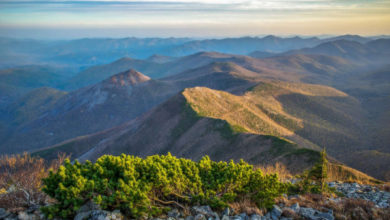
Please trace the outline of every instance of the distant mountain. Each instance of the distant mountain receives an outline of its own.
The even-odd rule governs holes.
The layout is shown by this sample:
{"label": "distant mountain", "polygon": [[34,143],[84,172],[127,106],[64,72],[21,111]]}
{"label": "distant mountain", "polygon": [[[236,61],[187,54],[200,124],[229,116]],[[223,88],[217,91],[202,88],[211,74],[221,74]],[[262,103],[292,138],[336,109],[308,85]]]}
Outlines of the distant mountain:
{"label": "distant mountain", "polygon": [[47,66],[34,65],[25,66],[5,69],[0,70],[0,82],[9,86],[21,87],[30,89],[35,88],[47,86],[52,87],[56,87],[60,82],[66,78],[65,75],[66,75],[63,71],[53,67]]}
{"label": "distant mountain", "polygon": [[121,86],[134,86],[136,85],[150,80],[150,77],[144,75],[136,70],[130,69],[130,70],[120,73],[111,77],[107,81],[115,86],[117,84],[119,84]]}
{"label": "distant mountain", "polygon": [[60,68],[44,65],[46,66],[36,65],[29,65],[25,66],[3,69],[0,70],[0,110],[4,106],[8,105],[28,92],[36,88],[45,87],[51,87],[58,88],[72,73],[67,72],[67,69]]}
{"label": "distant mountain", "polygon": [[173,61],[164,63],[157,63],[146,60],[139,60],[126,57],[109,64],[91,67],[81,72],[67,82],[65,88],[70,89],[75,89],[94,84],[117,73],[130,69],[134,69],[143,73],[152,78],[162,78],[166,76],[174,75],[178,73],[203,66],[215,62],[227,62],[236,60],[242,56],[210,52],[202,52],[191,55],[175,59]]}
{"label": "distant mountain", "polygon": [[19,66],[32,65],[37,65],[45,63],[41,59],[40,55],[35,52],[41,48],[47,47],[49,43],[44,41],[24,39],[16,39],[0,37],[0,68],[4,69],[5,68],[10,68]]}
{"label": "distant mountain", "polygon": [[289,51],[285,54],[321,54],[331,56],[335,56],[351,60],[359,63],[362,65],[373,63],[374,64],[387,62],[390,58],[390,54],[389,50],[381,49],[381,47],[387,48],[390,43],[390,40],[375,40],[366,44],[362,44],[358,42],[354,41],[342,40],[337,40],[335,41],[327,42],[311,48],[306,48],[298,50]]}
{"label": "distant mountain", "polygon": [[[313,73],[317,74],[329,71],[329,74],[340,72],[347,73],[357,67],[342,58],[313,55],[292,55],[288,56],[284,59],[282,55],[264,59],[258,59],[246,56],[220,53],[214,52],[200,52],[194,54],[178,58],[170,62],[162,63],[157,63],[146,60],[138,60],[126,57],[109,64],[91,67],[81,72],[66,83],[64,88],[71,89],[75,89],[96,83],[119,72],[129,69],[134,69],[143,73],[152,78],[162,78],[200,67],[215,62],[229,62],[234,63],[252,71],[266,75],[271,78],[280,79],[284,79],[290,81],[299,81],[300,78],[309,77]],[[287,59],[295,59],[293,66],[289,65],[292,63]]]}
{"label": "distant mountain", "polygon": [[[325,38],[320,41],[316,42],[318,43],[307,47],[313,47],[316,49],[311,49],[315,52],[321,51],[320,55],[321,54],[323,54],[333,56],[338,56],[342,57],[344,56],[340,56],[340,51],[336,52],[337,51],[330,51],[330,49],[325,49],[328,47],[334,46],[339,47],[339,45],[342,44],[340,47],[344,49],[349,49],[343,47],[348,46],[350,47],[348,48],[359,47],[359,45],[352,45],[355,41],[355,43],[359,43],[363,45],[373,40],[372,38],[364,37],[357,35],[341,35],[341,36]],[[266,51],[254,51],[250,53],[249,52],[249,56],[257,58],[265,58],[274,56],[278,54],[278,53]],[[305,52],[306,54],[305,47],[302,47],[296,52],[293,53],[299,54],[299,52]],[[380,41],[381,42],[387,44],[385,39],[378,39],[378,45]],[[378,52],[380,51],[379,47],[374,49]],[[301,50],[300,49],[303,49],[303,51]],[[352,53],[354,52],[353,50]]]}
{"label": "distant mountain", "polygon": [[277,53],[273,52],[259,51],[256,51],[249,53],[248,56],[256,58],[264,58],[271,57],[277,55]]}
{"label": "distant mountain", "polygon": [[0,67],[11,67],[32,64],[45,64],[66,66],[74,68],[83,68],[95,65],[99,65],[111,62],[126,56],[142,59],[146,58],[154,54],[161,54],[165,51],[174,47],[192,40],[188,38],[133,38],[135,37],[114,39],[112,38],[89,38],[70,40],[32,40],[5,38],[0,38]]}
{"label": "distant mountain", "polygon": [[376,39],[378,40],[374,40],[367,43],[366,46],[373,49],[377,51],[385,54],[389,54],[390,48],[390,39]]}
{"label": "distant mountain", "polygon": [[91,67],[81,72],[67,82],[65,88],[70,89],[75,89],[94,84],[117,73],[130,69],[134,69],[143,73],[152,78],[162,78],[166,76],[173,75],[187,70],[192,69],[218,61],[229,61],[239,56],[236,55],[224,54],[212,52],[203,52],[175,59],[171,62],[159,63],[143,60],[134,59],[127,57],[122,58],[112,63],[104,65]]}
{"label": "distant mountain", "polygon": [[362,44],[364,44],[372,40],[372,39],[368,37],[364,37],[357,35],[352,35],[346,34],[348,35],[343,35],[339,36],[326,38],[321,41],[326,42],[328,42],[342,40],[353,41],[358,42]]}
{"label": "distant mountain", "polygon": [[[280,69],[280,71],[283,71],[283,75],[285,76],[296,77],[289,80],[287,77],[284,80],[291,81],[313,83],[318,83],[327,85],[331,85],[333,81],[348,74],[352,73],[357,70],[357,65],[345,59],[339,57],[316,54],[294,54],[288,55],[275,56],[268,58],[261,59],[269,68],[275,69]],[[283,79],[281,76],[279,79]]]}
{"label": "distant mountain", "polygon": [[145,58],[157,53],[160,54],[169,49],[189,41],[191,39],[185,38],[136,38],[132,37],[130,38],[113,39],[105,38],[90,38],[80,39],[62,42],[53,46],[45,48],[46,52],[51,55],[47,58],[49,61],[53,61],[65,63],[72,63],[84,65],[96,65],[113,61],[125,56],[132,57],[139,59]]}
{"label": "distant mountain", "polygon": [[284,38],[270,35],[265,37],[247,37],[235,38],[215,39],[195,40],[188,38],[136,38],[132,37],[126,38],[89,38],[70,40],[55,40],[50,41],[40,40],[31,40],[4,38],[0,38],[0,67],[7,68],[23,65],[38,64],[42,65],[45,64],[66,66],[81,70],[94,65],[101,65],[107,63],[113,62],[123,57],[131,57],[135,59],[145,59],[155,54],[174,57],[188,55],[204,51],[214,51],[222,53],[231,53],[244,55],[255,51],[282,52],[315,46],[325,42],[340,40],[349,40],[364,43],[373,38],[367,38],[355,35],[346,35],[322,39],[315,37],[310,38],[296,37],[292,37]]}
{"label": "distant mountain", "polygon": [[107,78],[117,73],[125,71],[129,69],[135,69],[142,72],[148,72],[149,76],[158,71],[160,64],[155,63],[147,61],[134,59],[128,57],[124,57],[112,63],[98,66],[94,66],[87,69],[81,72],[69,80],[64,86],[65,89],[71,90],[94,84]]}
{"label": "distant mountain", "polygon": [[166,56],[162,55],[155,54],[151,56],[146,59],[148,61],[163,64],[161,63],[165,63],[173,61],[177,58],[175,57]]}
{"label": "distant mountain", "polygon": [[283,38],[270,35],[262,38],[254,37],[231,38],[219,39],[201,40],[191,41],[167,51],[165,54],[172,56],[180,56],[192,54],[197,52],[208,51],[216,51],[222,53],[227,53],[240,54],[242,55],[250,53],[254,51],[262,51],[283,52],[288,50],[297,49],[305,47],[309,47],[314,46],[320,43],[320,39],[316,38],[303,38],[299,37]]}

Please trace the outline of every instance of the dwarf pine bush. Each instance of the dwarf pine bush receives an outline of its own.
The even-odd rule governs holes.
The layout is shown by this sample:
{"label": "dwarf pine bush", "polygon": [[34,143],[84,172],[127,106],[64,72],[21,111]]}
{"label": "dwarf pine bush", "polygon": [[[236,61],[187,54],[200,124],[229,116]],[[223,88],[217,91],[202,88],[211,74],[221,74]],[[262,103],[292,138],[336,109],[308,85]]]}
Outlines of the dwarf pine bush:
{"label": "dwarf pine bush", "polygon": [[322,150],[320,159],[311,169],[304,172],[303,174],[299,175],[300,180],[297,184],[290,187],[290,191],[294,191],[296,193],[302,193],[300,194],[309,193],[313,193],[317,194],[326,193],[333,193],[334,189],[329,187],[326,182],[327,178],[327,174],[328,164],[327,155],[325,149]]}
{"label": "dwarf pine bush", "polygon": [[120,156],[103,156],[94,163],[88,161],[84,163],[75,162],[71,164],[69,160],[55,172],[51,172],[48,177],[43,180],[44,184],[43,191],[58,201],[56,204],[43,208],[44,213],[50,218],[59,217],[68,218],[74,215],[77,210],[88,201],[92,200],[106,210],[120,209],[124,214],[130,217],[150,216],[157,215],[164,211],[170,206],[179,206],[200,204],[209,205],[214,208],[224,208],[231,202],[238,202],[242,200],[250,200],[260,208],[267,208],[272,206],[274,199],[287,191],[288,185],[279,182],[276,174],[264,175],[259,169],[255,169],[244,161],[238,163],[230,162],[213,162],[207,155],[198,162],[181,158],[177,158],[169,154],[162,156],[158,155],[141,158],[123,154]]}

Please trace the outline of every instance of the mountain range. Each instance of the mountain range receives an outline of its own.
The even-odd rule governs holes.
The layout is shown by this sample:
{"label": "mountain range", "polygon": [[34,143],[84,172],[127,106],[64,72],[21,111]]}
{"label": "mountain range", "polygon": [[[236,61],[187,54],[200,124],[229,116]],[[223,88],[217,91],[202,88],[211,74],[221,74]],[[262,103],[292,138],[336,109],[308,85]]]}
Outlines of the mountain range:
{"label": "mountain range", "polygon": [[[176,155],[196,159],[206,154],[216,160],[243,159],[256,164],[264,164],[279,161],[289,165],[294,172],[309,167],[318,156],[318,151],[325,147],[334,161],[341,162],[384,180],[390,177],[390,142],[389,138],[390,106],[389,39],[371,39],[355,36],[344,36],[326,40],[315,38],[281,38],[270,36],[262,38],[247,38],[212,40],[168,39],[181,45],[168,48],[172,52],[162,55],[144,56],[145,59],[124,57],[110,63],[84,68],[77,74],[52,71],[47,77],[45,70],[37,71],[38,81],[31,81],[26,75],[12,69],[2,70],[0,77],[8,80],[0,87],[4,92],[0,121],[0,153],[14,153],[29,151],[46,158],[54,158],[58,152],[65,152],[80,160],[94,160],[103,154],[117,154],[126,153],[142,156],[170,152]],[[106,48],[103,44],[99,50],[109,49],[113,44]],[[19,95],[11,96],[15,91],[20,91]],[[162,47],[164,41],[155,41]],[[198,52],[205,50],[219,52]],[[71,46],[63,47],[72,50]]]}
{"label": "mountain range", "polygon": [[65,66],[80,70],[96,65],[107,64],[123,57],[131,57],[137,59],[146,59],[157,54],[161,56],[177,57],[194,54],[198,52],[211,51],[244,55],[257,51],[277,53],[285,52],[290,50],[311,47],[327,42],[338,40],[342,40],[355,41],[363,44],[376,39],[384,39],[384,36],[376,37],[363,37],[356,35],[345,35],[334,37],[323,38],[313,37],[281,37],[270,35],[262,37],[250,37],[215,39],[168,38],[134,38],[134,37],[115,39],[109,38],[89,38],[69,40],[40,40],[24,39],[0,38],[0,58],[0,68],[8,68],[23,65],[44,65]]}

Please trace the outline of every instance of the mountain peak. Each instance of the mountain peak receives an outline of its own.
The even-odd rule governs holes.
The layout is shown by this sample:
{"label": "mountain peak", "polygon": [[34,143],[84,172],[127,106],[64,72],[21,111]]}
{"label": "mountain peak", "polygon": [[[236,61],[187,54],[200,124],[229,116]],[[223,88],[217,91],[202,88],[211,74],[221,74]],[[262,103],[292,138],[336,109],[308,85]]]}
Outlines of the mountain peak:
{"label": "mountain peak", "polygon": [[153,55],[147,58],[146,60],[151,62],[160,63],[160,64],[162,63],[166,63],[171,61],[174,60],[174,57],[167,56],[158,54],[153,54]]}
{"label": "mountain peak", "polygon": [[110,77],[108,80],[110,84],[113,84],[123,86],[136,85],[147,81],[151,78],[133,69],[129,69],[129,70],[122,72]]}
{"label": "mountain peak", "polygon": [[123,57],[113,62],[113,63],[117,63],[116,64],[129,62],[135,60],[133,58],[126,56],[124,57]]}
{"label": "mountain peak", "polygon": [[189,56],[192,56],[197,57],[195,56],[202,57],[226,57],[226,56],[230,57],[232,55],[217,52],[213,51],[200,51],[202,52],[198,52],[192,55]]}

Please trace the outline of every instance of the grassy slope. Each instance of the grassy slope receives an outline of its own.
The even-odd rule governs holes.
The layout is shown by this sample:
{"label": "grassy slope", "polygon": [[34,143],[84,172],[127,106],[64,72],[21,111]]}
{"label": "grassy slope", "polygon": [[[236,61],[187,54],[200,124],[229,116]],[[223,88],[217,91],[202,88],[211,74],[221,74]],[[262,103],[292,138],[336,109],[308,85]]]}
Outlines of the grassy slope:
{"label": "grassy slope", "polygon": [[[211,91],[206,95],[201,95],[203,89],[206,92],[206,88],[193,89],[193,94],[189,99],[194,109],[197,109],[200,115],[227,120],[232,126],[252,133],[282,136],[303,146],[315,148],[318,146],[324,147],[339,159],[355,166],[360,169],[373,173],[380,178],[384,178],[387,172],[385,166],[382,170],[384,174],[375,172],[370,168],[365,168],[352,160],[347,160],[347,155],[350,155],[363,146],[363,141],[359,138],[364,136],[362,128],[363,121],[355,120],[365,113],[359,101],[338,90],[324,86],[295,83],[290,83],[273,81],[269,81],[260,84],[254,87],[244,97],[236,96],[222,92]],[[215,103],[215,105],[209,105],[206,103]],[[297,140],[296,135],[302,137]],[[379,159],[386,157],[382,155]]]}
{"label": "grassy slope", "polygon": [[[349,98],[345,93],[329,87],[316,85],[279,82],[267,82],[254,87],[245,96],[235,96],[226,92],[211,90],[207,88],[198,88],[186,89],[183,93],[192,108],[197,112],[198,116],[207,117],[226,120],[228,134],[244,132],[260,134],[271,134],[273,139],[272,146],[269,151],[274,158],[283,155],[291,163],[289,156],[296,156],[300,154],[313,154],[311,158],[315,160],[317,154],[306,148],[298,148],[298,146],[286,145],[286,139],[280,137],[282,136],[294,141],[290,134],[303,129],[305,124],[317,124],[315,118],[298,118],[293,116],[283,109],[283,103],[278,101],[277,97],[283,95],[294,93],[304,95],[310,97],[326,104],[332,101],[322,97],[336,97],[343,98],[356,104],[355,100]],[[352,181],[364,183],[380,183],[380,181],[357,170],[337,162],[332,162],[329,166],[329,180]],[[331,123],[327,124],[318,124],[319,129],[324,130],[333,130],[343,136],[348,136],[350,131],[346,130],[342,127],[338,128],[336,123]],[[328,112],[333,117],[343,113],[333,110],[337,112]],[[319,135],[308,132],[308,139],[319,139],[319,137],[312,138],[311,135]],[[306,112],[306,116],[311,115],[318,112]],[[305,143],[310,143],[315,149],[316,145],[308,141]],[[323,111],[319,113],[323,117],[328,117],[323,115]],[[381,170],[387,170],[382,165]],[[359,168],[364,168],[360,164]],[[387,155],[380,154],[383,157]]]}
{"label": "grassy slope", "polygon": [[[195,111],[196,111],[202,116],[221,119],[225,120],[234,126],[254,134],[264,134],[284,137],[298,143],[303,146],[319,150],[318,146],[324,147],[324,142],[318,141],[326,138],[332,133],[336,133],[342,138],[349,138],[355,135],[356,131],[347,128],[358,123],[346,114],[344,110],[351,107],[358,107],[358,103],[344,93],[330,87],[297,83],[289,83],[277,81],[264,81],[253,88],[243,96],[237,96],[224,92],[201,88],[187,89],[183,93]],[[322,132],[326,133],[324,137],[318,137]],[[311,108],[305,109],[305,105],[311,105]],[[352,112],[349,114],[360,114],[360,112]],[[335,150],[330,146],[330,151]]]}
{"label": "grassy slope", "polygon": [[328,166],[328,181],[334,181],[353,182],[357,182],[363,184],[378,184],[383,183],[383,182],[372,177],[362,172],[342,164],[336,163],[329,163]]}

